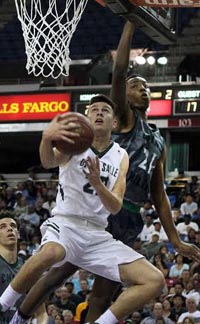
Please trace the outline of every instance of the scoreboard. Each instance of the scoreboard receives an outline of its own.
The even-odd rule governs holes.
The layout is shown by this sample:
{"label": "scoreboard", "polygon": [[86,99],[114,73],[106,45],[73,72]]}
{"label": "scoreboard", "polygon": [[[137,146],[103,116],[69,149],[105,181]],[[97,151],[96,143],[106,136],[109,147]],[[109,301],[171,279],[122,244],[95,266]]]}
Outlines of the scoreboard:
{"label": "scoreboard", "polygon": [[[86,107],[92,97],[97,94],[102,93],[109,96],[111,85],[99,86],[92,86],[70,87],[48,88],[38,91],[15,92],[4,93],[0,94],[0,123],[28,122],[38,122],[51,120],[56,114],[71,111],[75,111],[85,114]],[[160,120],[165,121],[163,126],[158,125],[158,127],[182,127],[182,125],[200,127],[200,84],[194,83],[186,83],[150,84],[151,96],[150,106],[148,109],[147,113],[150,120]]]}
{"label": "scoreboard", "polygon": [[[174,117],[183,116],[187,117],[188,116],[200,115],[200,84],[192,84],[186,85],[182,84],[171,84],[170,86],[166,85],[158,86],[150,85],[151,93],[151,99],[150,106],[148,112],[148,116],[153,118]],[[81,91],[75,91],[73,97],[73,101],[75,110],[84,114],[86,103],[87,105],[92,96],[96,95],[98,93],[103,93],[109,96],[110,87],[99,89],[86,89]]]}
{"label": "scoreboard", "polygon": [[[159,128],[168,128],[193,127],[200,128],[200,84],[192,83],[184,83],[179,83],[158,85],[150,84],[151,93],[151,97],[150,106],[148,110],[148,118],[151,122],[155,122]],[[93,86],[92,88],[87,87],[87,89],[77,90],[72,94],[72,102],[73,110],[84,114],[85,112],[86,106],[91,98],[93,96],[99,93],[103,93],[109,96],[110,90],[110,86],[102,88],[98,88]]]}
{"label": "scoreboard", "polygon": [[173,104],[173,113],[175,116],[178,115],[200,115],[200,89],[193,89],[189,90],[185,89],[179,89],[175,91],[174,96],[175,96]]}
{"label": "scoreboard", "polygon": [[[151,97],[153,101],[156,100],[160,99],[164,100],[163,104],[165,100],[170,100],[171,104],[171,116],[187,116],[200,115],[200,85],[192,85],[188,86],[178,86],[172,87],[152,88],[151,91]],[[157,116],[158,118],[159,116],[159,112]]]}
{"label": "scoreboard", "polygon": [[[164,86],[160,88],[160,94],[163,102],[170,100],[171,113],[168,115],[167,124],[167,128],[199,128],[200,126],[200,85],[196,84],[185,85],[183,84],[176,84],[169,87]],[[157,95],[158,91],[159,93],[158,88],[152,88],[152,100],[156,100]],[[155,117],[157,119],[161,118],[159,112]],[[150,119],[154,118],[152,115]]]}

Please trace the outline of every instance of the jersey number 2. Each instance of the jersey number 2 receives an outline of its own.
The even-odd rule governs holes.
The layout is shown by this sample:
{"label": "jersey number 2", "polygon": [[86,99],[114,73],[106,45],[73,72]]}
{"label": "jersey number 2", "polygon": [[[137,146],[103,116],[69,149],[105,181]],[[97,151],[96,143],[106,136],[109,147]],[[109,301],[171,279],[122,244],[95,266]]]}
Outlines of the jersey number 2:
{"label": "jersey number 2", "polygon": [[[96,194],[96,193],[94,189],[91,185],[92,184],[88,183],[83,186],[83,191],[85,192],[94,195],[92,194]],[[108,180],[110,178],[106,177],[101,176],[101,178],[100,176],[102,182],[103,182],[105,186],[107,186]]]}

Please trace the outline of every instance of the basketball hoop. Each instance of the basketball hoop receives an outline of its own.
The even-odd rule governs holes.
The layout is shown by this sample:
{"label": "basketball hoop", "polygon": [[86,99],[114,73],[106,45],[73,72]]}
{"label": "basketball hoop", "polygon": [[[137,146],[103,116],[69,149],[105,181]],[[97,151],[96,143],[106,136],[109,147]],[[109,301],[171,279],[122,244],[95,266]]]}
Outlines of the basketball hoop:
{"label": "basketball hoop", "polygon": [[70,54],[69,47],[71,39],[85,8],[87,4],[88,0],[67,0],[63,1],[63,9],[60,0],[15,0],[18,18],[21,23],[25,45],[27,60],[26,68],[29,74],[33,73],[37,77],[41,75],[45,77],[51,77],[55,79],[61,75],[68,76],[69,72],[70,59],[69,54]]}

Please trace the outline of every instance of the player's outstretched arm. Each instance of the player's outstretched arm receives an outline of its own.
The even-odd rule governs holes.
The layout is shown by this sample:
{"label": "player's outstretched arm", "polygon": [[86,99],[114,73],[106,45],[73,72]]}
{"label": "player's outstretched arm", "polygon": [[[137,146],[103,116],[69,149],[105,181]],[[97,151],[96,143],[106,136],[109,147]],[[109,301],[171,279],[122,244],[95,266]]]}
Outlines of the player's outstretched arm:
{"label": "player's outstretched arm", "polygon": [[161,157],[158,161],[152,177],[151,186],[151,193],[152,197],[156,210],[156,211],[167,234],[170,242],[172,243],[177,252],[187,257],[189,257],[198,262],[200,262],[200,250],[194,245],[185,243],[181,241],[178,233],[175,226],[172,216],[170,203],[164,188],[164,178],[163,167],[166,153],[164,149]]}
{"label": "player's outstretched arm", "polygon": [[126,101],[126,80],[129,63],[129,59],[132,40],[135,28],[134,24],[131,22],[127,21],[124,26],[122,34],[119,43],[113,69],[112,81],[111,96],[112,100],[115,102],[116,106],[116,115],[117,115],[119,119],[126,113],[127,106]]}

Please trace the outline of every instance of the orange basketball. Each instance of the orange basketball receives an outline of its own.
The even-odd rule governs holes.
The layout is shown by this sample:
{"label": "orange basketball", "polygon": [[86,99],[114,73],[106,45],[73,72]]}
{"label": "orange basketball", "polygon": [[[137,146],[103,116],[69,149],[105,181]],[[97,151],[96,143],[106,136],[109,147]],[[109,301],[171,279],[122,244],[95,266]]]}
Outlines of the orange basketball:
{"label": "orange basketball", "polygon": [[[76,117],[78,123],[80,123],[81,127],[80,137],[74,138],[73,136],[73,141],[74,139],[75,143],[69,143],[62,140],[56,141],[55,140],[54,145],[61,153],[66,154],[76,155],[82,153],[90,147],[93,141],[94,135],[94,130],[93,126],[87,117],[79,113],[74,112],[70,112],[64,116],[67,118],[69,116]],[[61,117],[62,119],[62,114]]]}

